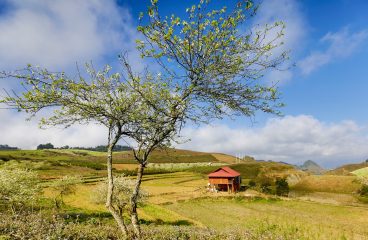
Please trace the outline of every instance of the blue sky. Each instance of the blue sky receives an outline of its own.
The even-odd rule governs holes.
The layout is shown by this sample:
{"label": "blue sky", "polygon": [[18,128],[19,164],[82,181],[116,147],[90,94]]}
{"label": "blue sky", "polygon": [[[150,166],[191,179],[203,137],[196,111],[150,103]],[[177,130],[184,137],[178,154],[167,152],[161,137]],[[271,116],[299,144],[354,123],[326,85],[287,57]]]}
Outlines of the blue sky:
{"label": "blue sky", "polygon": [[[208,126],[188,126],[182,133],[193,141],[177,146],[195,150],[221,152],[239,155],[252,155],[259,159],[271,159],[296,163],[311,159],[329,167],[348,162],[359,162],[368,158],[368,116],[366,94],[368,87],[368,0],[264,0],[257,15],[248,25],[269,23],[275,20],[282,20],[286,22],[285,49],[291,49],[291,63],[295,63],[295,67],[283,72],[270,72],[265,78],[279,81],[282,99],[286,106],[282,111],[285,116],[280,118],[262,114],[257,115],[254,122],[244,118],[238,118],[234,121],[227,119],[215,122]],[[32,63],[54,69],[73,72],[76,62],[92,61],[98,65],[110,64],[118,70],[116,57],[121,51],[128,50],[131,61],[138,70],[144,66],[134,48],[134,40],[140,36],[136,31],[138,14],[145,9],[147,1],[125,0],[116,1],[112,0],[58,0],[54,1],[40,0],[0,0],[0,69],[14,69]],[[79,126],[66,130],[55,129],[39,130],[36,121],[24,122],[24,115],[2,109],[0,113],[0,144],[8,144],[33,149],[37,144],[51,141],[56,145],[96,145],[105,143],[105,130],[98,126]],[[161,0],[160,5],[163,15],[172,13],[183,15],[185,8],[198,1],[183,1]],[[7,81],[1,80],[0,87],[14,88],[17,84]],[[217,5],[230,5],[236,1],[212,0]],[[21,134],[28,131],[27,137]]]}

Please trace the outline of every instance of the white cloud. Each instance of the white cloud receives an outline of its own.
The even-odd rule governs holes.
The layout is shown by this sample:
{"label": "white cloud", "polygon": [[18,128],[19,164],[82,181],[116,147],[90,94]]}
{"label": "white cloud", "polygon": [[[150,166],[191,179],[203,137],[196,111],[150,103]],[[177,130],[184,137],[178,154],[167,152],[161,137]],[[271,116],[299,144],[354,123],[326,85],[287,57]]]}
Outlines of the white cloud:
{"label": "white cloud", "polygon": [[30,121],[26,121],[27,116],[22,113],[16,113],[9,110],[0,110],[0,144],[6,144],[19,147],[23,149],[35,149],[40,144],[50,142],[56,146],[59,147],[67,145],[72,146],[86,146],[107,145],[107,129],[103,126],[94,124],[84,125],[77,125],[67,129],[54,127],[43,130],[38,127],[37,118]]}
{"label": "white cloud", "polygon": [[[284,37],[279,40],[285,43],[273,52],[274,57],[285,51],[291,51],[290,55],[292,60],[297,54],[297,52],[303,44],[303,40],[307,32],[308,27],[304,16],[297,1],[293,0],[266,0],[268,1],[263,1],[255,18],[253,25],[257,28],[258,25],[262,27],[266,24],[272,24],[277,21],[283,21],[286,26]],[[284,66],[286,70],[282,71],[274,70],[265,76],[267,80],[280,83],[284,83],[290,80],[293,75],[291,70],[289,70]],[[268,38],[269,40],[275,37],[278,31],[270,32]]]}
{"label": "white cloud", "polygon": [[345,121],[337,123],[328,123],[322,122],[310,116],[302,115],[298,116],[287,116],[283,118],[271,119],[262,128],[231,128],[226,125],[204,126],[197,129],[193,128],[186,128],[182,134],[193,140],[178,147],[193,149],[201,151],[218,152],[223,152],[231,154],[250,155],[256,157],[256,159],[283,161],[294,163],[300,163],[309,159],[315,160],[325,166],[335,166],[339,164],[354,161],[362,161],[368,157],[368,150],[366,146],[368,139],[366,129],[361,128],[355,123],[351,121]]}
{"label": "white cloud", "polygon": [[[74,67],[76,62],[82,63],[89,61],[99,62],[110,56],[116,57],[123,50],[134,50],[137,34],[130,12],[126,9],[119,7],[114,0],[56,0],[52,1],[44,0],[14,0],[5,2],[10,5],[0,17],[0,30],[1,34],[0,41],[0,68],[15,69],[23,66],[28,63],[36,64],[41,66],[59,70],[69,67]],[[136,59],[133,63],[138,64]]]}
{"label": "white cloud", "polygon": [[322,66],[339,59],[345,58],[351,56],[364,42],[368,36],[368,30],[364,30],[357,32],[351,32],[348,28],[344,28],[337,32],[333,33],[329,32],[319,40],[323,43],[329,43],[329,46],[323,51],[317,51],[313,52],[308,56],[300,61],[298,64],[303,74],[307,75],[314,71]]}
{"label": "white cloud", "polygon": [[[337,123],[324,123],[311,116],[300,115],[298,116],[287,116],[283,118],[271,119],[261,128],[232,128],[225,124],[195,128],[188,127],[183,130],[182,135],[192,141],[178,145],[179,148],[211,152],[221,152],[236,155],[251,155],[257,159],[281,161],[297,164],[309,159],[314,160],[325,166],[330,167],[350,162],[360,162],[368,157],[368,150],[366,146],[368,139],[368,130],[351,121],[345,121]],[[93,146],[106,144],[107,131],[104,126],[94,124],[86,125],[77,125],[67,129],[51,128],[44,130],[39,129],[36,119],[29,121],[25,121],[25,114],[1,110],[0,115],[0,144],[6,144],[26,149],[35,149],[38,144],[50,142],[58,147],[66,145],[73,146]],[[125,144],[122,140],[120,144]]]}

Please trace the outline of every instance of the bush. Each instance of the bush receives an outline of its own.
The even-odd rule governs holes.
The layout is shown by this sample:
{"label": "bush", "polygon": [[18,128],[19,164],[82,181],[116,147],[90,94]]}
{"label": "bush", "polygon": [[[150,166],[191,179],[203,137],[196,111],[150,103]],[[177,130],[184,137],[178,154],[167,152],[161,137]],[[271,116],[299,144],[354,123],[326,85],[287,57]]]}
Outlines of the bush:
{"label": "bush", "polygon": [[41,190],[39,183],[39,179],[36,173],[29,170],[15,169],[0,169],[0,201],[11,207],[14,212],[19,209],[28,204],[33,204],[38,197]]}
{"label": "bush", "polygon": [[276,187],[276,195],[281,196],[288,196],[289,190],[289,186],[287,180],[284,178],[278,178],[275,183]]}
{"label": "bush", "polygon": [[80,177],[72,176],[65,176],[60,179],[58,179],[52,182],[51,186],[57,193],[57,194],[54,198],[54,203],[56,208],[60,208],[63,204],[64,206],[64,201],[63,197],[66,195],[73,194],[76,192],[76,184],[81,183],[82,179]]}
{"label": "bush", "polygon": [[363,184],[359,190],[359,194],[362,196],[368,197],[368,185],[364,184]]}
{"label": "bush", "polygon": [[[128,210],[130,206],[129,207],[130,198],[134,190],[135,185],[135,181],[128,178],[123,175],[115,178],[114,181],[114,186],[112,203],[116,209],[118,209],[121,215]],[[106,202],[107,190],[108,186],[107,181],[99,184],[95,189],[91,197],[92,202],[100,204],[104,204]],[[148,194],[140,188],[138,198],[138,203],[142,203],[147,199]]]}
{"label": "bush", "polygon": [[254,180],[250,180],[248,184],[249,188],[253,188],[256,187],[256,182]]}
{"label": "bush", "polygon": [[268,182],[263,182],[265,183],[261,183],[260,189],[261,187],[261,192],[268,194],[271,194],[272,193],[271,184]]}
{"label": "bush", "polygon": [[89,223],[85,223],[81,224],[76,221],[72,222],[68,222],[59,216],[51,216],[39,213],[35,214],[25,212],[21,214],[11,215],[4,213],[0,213],[0,239],[10,239],[14,240],[33,239],[89,239],[94,240],[101,239],[119,239],[119,230],[114,226]]}

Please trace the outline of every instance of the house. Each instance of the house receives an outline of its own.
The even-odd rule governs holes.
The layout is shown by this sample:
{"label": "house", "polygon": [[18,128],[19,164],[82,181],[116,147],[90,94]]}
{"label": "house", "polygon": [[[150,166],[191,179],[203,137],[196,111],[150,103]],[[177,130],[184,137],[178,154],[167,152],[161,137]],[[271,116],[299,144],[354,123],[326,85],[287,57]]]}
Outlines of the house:
{"label": "house", "polygon": [[208,184],[211,190],[217,190],[222,191],[235,192],[239,191],[241,183],[241,178],[240,173],[234,170],[229,167],[221,167],[208,175],[209,180]]}

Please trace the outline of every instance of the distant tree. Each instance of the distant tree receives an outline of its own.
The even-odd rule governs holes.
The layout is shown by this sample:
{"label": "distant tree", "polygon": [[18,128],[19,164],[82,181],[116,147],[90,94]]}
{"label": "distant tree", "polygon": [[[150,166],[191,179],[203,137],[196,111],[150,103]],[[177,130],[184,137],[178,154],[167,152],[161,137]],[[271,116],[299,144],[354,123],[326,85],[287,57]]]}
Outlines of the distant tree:
{"label": "distant tree", "polygon": [[44,144],[40,144],[37,146],[37,150],[50,149],[54,149],[54,147],[51,143],[48,143]]}
{"label": "distant tree", "polygon": [[289,192],[289,186],[287,180],[284,178],[278,178],[278,180],[277,178],[275,182],[276,188],[276,195],[281,196],[288,196]]}
{"label": "distant tree", "polygon": [[3,145],[0,145],[0,150],[17,150],[20,148],[8,146],[7,144]]}
{"label": "distant tree", "polygon": [[59,149],[67,149],[71,148],[67,145],[63,146]]}
{"label": "distant tree", "polygon": [[36,173],[32,171],[28,170],[16,169],[0,169],[0,202],[4,203],[10,206],[13,212],[21,209],[26,205],[30,205],[34,203],[38,199],[41,189],[39,183],[39,179]]}
{"label": "distant tree", "polygon": [[[102,152],[107,152],[108,148],[108,146],[104,145],[99,145],[95,147],[71,147],[72,149],[83,150],[93,151]],[[123,151],[127,151],[132,150],[132,148],[128,146],[125,146],[116,144],[113,149],[113,152]]]}

